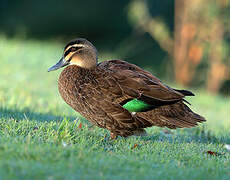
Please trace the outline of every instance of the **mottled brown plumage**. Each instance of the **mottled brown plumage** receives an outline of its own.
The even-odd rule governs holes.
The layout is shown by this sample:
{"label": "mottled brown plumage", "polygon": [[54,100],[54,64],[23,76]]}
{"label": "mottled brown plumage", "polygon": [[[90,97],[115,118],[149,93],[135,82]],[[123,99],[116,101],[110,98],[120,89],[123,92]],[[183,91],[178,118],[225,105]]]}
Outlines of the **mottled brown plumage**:
{"label": "mottled brown plumage", "polygon": [[[199,115],[191,111],[189,107],[185,103],[184,97],[187,95],[194,95],[190,92],[185,90],[179,90],[173,89],[165,85],[157,78],[150,73],[134,65],[124,61],[118,60],[113,60],[105,61],[101,63],[97,63],[97,52],[95,48],[91,43],[84,39],[77,39],[70,42],[65,48],[65,54],[59,63],[48,70],[55,70],[60,67],[67,66],[60,75],[58,83],[59,92],[66,103],[92,123],[102,128],[108,129],[112,134],[112,136],[122,136],[126,137],[137,133],[144,132],[143,128],[154,126],[166,127],[174,129],[179,128],[196,126],[198,122],[204,122],[205,119]],[[138,99],[152,106],[143,112],[130,112],[122,106],[125,102],[133,99]]]}

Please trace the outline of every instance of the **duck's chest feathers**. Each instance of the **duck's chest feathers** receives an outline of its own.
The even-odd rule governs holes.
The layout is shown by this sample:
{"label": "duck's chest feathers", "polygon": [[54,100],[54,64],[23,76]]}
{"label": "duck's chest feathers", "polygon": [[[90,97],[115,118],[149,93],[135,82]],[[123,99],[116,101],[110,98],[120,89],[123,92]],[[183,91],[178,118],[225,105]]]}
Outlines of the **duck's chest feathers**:
{"label": "duck's chest feathers", "polygon": [[99,91],[97,91],[98,85],[98,79],[97,77],[99,73],[103,73],[101,69],[84,69],[77,66],[69,66],[63,70],[59,78],[58,87],[59,85],[59,91],[62,97],[66,102],[68,104],[77,111],[81,113],[81,112],[85,111],[89,111],[90,110],[90,106],[89,102],[92,97],[93,97],[95,93],[99,93]]}

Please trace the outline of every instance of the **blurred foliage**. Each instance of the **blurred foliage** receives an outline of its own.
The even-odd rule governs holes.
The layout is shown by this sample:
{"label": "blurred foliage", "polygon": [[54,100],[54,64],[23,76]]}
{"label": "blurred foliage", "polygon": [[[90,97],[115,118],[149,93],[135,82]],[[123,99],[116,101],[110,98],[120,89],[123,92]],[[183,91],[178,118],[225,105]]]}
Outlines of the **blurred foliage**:
{"label": "blurred foliage", "polygon": [[1,30],[9,36],[12,36],[19,33],[28,37],[43,39],[49,38],[66,37],[72,37],[84,35],[90,38],[97,38],[104,36],[104,39],[111,37],[112,32],[117,32],[113,35],[118,39],[124,33],[130,32],[131,27],[127,25],[126,15],[122,8],[128,3],[121,1],[117,2],[102,0],[100,2],[87,0],[83,1],[75,0],[70,0],[65,2],[60,0],[51,0],[47,1],[43,0],[39,1],[32,1],[28,0],[16,1],[1,0],[0,5],[1,9],[0,13],[1,19],[0,26],[1,24]]}
{"label": "blurred foliage", "polygon": [[211,92],[217,93],[220,90],[226,93],[229,86],[229,68],[230,60],[229,56],[230,24],[229,20],[230,12],[230,0],[169,0],[163,2],[159,0],[139,0],[117,1],[108,1],[104,0],[96,1],[84,0],[86,1],[75,0],[63,1],[59,0],[39,1],[31,1],[27,0],[15,1],[0,0],[0,33],[9,38],[32,39],[36,39],[46,41],[59,41],[64,44],[73,38],[80,37],[85,37],[94,43],[98,49],[99,53],[108,54],[108,58],[121,58],[135,64],[139,65],[155,74],[155,75],[168,80],[176,80],[179,84],[186,85],[204,87]]}
{"label": "blurred foliage", "polygon": [[129,7],[129,17],[134,26],[139,28],[144,32],[149,33],[153,39],[157,41],[162,49],[166,51],[173,61],[174,67],[174,77],[177,82],[185,86],[203,83],[209,92],[216,93],[220,90],[225,81],[230,78],[229,71],[230,71],[229,42],[230,22],[225,20],[229,17],[230,0],[174,0],[174,34],[171,34],[169,28],[161,18],[151,15],[148,1],[138,0],[133,0]]}
{"label": "blurred foliage", "polygon": [[[141,33],[134,31],[132,25],[127,17],[128,13],[127,12],[130,1],[108,1],[104,0],[96,1],[87,0],[83,1],[77,0],[70,0],[66,2],[59,0],[53,0],[47,1],[43,0],[34,2],[27,0],[16,1],[0,0],[0,32],[10,38],[33,39],[62,41],[63,45],[71,39],[78,37],[85,37],[94,43],[100,52],[109,52],[110,56],[117,58],[122,58],[132,63],[134,63],[150,70],[158,76],[163,75],[164,77],[165,66],[167,63],[167,54],[159,47],[157,43],[153,42],[151,37],[146,33]],[[169,1],[162,4],[161,0],[155,0],[150,3],[152,15],[160,16],[165,19],[171,30],[173,30],[173,1]]]}

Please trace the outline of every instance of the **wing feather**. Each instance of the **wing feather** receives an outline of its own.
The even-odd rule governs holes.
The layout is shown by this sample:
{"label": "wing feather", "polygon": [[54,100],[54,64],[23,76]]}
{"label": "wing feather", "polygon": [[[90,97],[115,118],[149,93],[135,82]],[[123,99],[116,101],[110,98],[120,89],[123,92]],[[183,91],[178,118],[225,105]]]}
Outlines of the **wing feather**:
{"label": "wing feather", "polygon": [[[110,79],[105,77],[106,81],[110,84],[117,85],[112,87],[119,89],[120,96],[113,101],[113,104],[109,104],[114,107],[110,109],[103,108],[104,110],[112,115],[118,122],[123,123],[129,123],[130,127],[134,127],[141,128],[149,127],[154,125],[161,126],[166,126],[172,128],[192,127],[197,125],[197,122],[202,122],[206,120],[197,114],[193,113],[183,102],[183,98],[187,95],[194,95],[190,92],[185,90],[179,90],[173,89],[164,84],[157,78],[150,73],[140,68],[135,65],[119,60],[112,60],[108,61],[104,61],[98,65],[100,68],[108,70]],[[136,98],[141,100],[149,104],[153,105],[154,109],[146,112],[142,112],[138,113],[134,116],[126,110],[120,105],[124,102],[131,98]],[[115,92],[118,90],[114,90]],[[113,83],[109,82],[112,81]]]}
{"label": "wing feather", "polygon": [[148,72],[140,68],[133,64],[128,63],[124,61],[118,60],[112,60],[108,61],[104,61],[98,65],[102,68],[105,68],[110,70],[110,75],[115,78],[118,82],[118,83],[125,92],[126,93],[132,94],[134,98],[141,97],[139,96],[144,95],[150,98],[155,99],[162,101],[166,101],[170,102],[171,101],[180,100],[184,98],[184,95],[178,91],[175,90],[165,85],[157,78]]}

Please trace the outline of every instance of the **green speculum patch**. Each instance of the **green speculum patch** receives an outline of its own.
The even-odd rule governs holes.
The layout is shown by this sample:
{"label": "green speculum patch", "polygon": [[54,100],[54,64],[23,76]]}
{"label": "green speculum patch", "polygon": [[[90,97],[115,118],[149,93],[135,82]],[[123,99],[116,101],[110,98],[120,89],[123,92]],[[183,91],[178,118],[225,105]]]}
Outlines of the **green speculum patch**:
{"label": "green speculum patch", "polygon": [[151,109],[152,106],[148,104],[143,101],[137,99],[133,99],[129,101],[122,106],[124,108],[130,112],[141,112],[146,111],[150,109]]}

